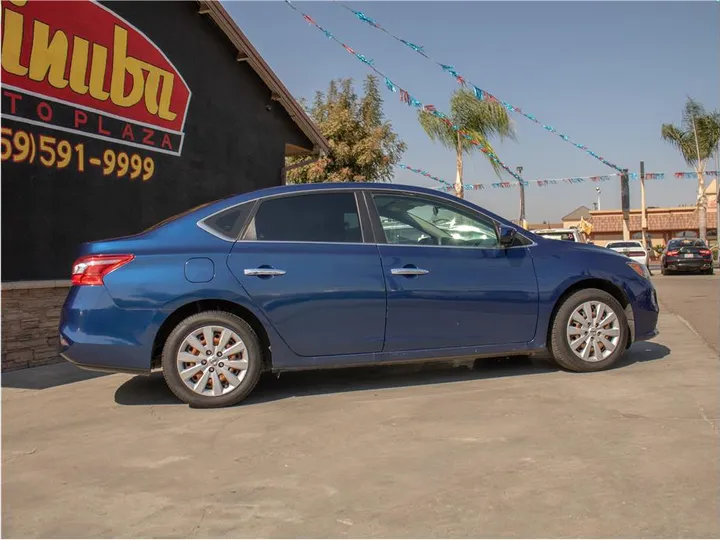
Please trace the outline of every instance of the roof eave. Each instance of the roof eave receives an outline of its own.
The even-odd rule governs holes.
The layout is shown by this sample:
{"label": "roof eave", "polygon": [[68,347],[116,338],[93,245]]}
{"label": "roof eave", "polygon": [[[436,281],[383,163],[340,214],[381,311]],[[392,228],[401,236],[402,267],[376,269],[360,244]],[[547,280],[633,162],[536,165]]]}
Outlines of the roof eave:
{"label": "roof eave", "polygon": [[328,153],[330,149],[328,141],[324,138],[318,127],[291,94],[254,47],[219,1],[215,0],[197,0],[199,5],[199,13],[210,17],[227,36],[237,49],[239,62],[247,62],[269,88],[271,92],[271,98],[281,104],[293,121],[314,145],[312,149],[308,149],[308,154],[315,154]]}

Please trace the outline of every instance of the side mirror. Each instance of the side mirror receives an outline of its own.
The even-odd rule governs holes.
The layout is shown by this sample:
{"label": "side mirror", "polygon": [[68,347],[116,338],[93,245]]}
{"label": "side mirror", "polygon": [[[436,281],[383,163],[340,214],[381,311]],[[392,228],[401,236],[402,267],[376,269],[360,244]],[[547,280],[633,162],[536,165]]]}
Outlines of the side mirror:
{"label": "side mirror", "polygon": [[514,241],[517,231],[515,228],[505,225],[500,224],[499,227],[499,242],[502,247],[508,247],[512,245]]}

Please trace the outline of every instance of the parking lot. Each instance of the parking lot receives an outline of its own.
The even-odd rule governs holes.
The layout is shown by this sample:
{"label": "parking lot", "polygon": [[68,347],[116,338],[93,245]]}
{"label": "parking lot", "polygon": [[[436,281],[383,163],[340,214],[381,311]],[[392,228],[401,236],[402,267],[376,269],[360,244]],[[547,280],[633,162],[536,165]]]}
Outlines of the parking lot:
{"label": "parking lot", "polygon": [[464,367],[360,369],[267,377],[246,403],[225,410],[193,410],[179,403],[165,387],[162,376],[93,375],[63,364],[3,375],[2,535],[8,537],[719,537],[718,512],[718,276],[655,276],[661,303],[660,334],[654,341],[634,345],[619,368],[595,374],[570,374],[527,359],[482,362],[473,371]]}

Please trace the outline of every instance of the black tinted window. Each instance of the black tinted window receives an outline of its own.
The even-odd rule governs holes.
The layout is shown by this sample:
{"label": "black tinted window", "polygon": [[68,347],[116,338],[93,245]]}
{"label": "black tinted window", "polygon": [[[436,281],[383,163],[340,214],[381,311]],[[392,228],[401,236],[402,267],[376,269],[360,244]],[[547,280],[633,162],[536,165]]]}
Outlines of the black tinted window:
{"label": "black tinted window", "polygon": [[224,236],[234,239],[238,237],[242,231],[255,203],[249,202],[228,209],[207,218],[203,222],[207,227]]}
{"label": "black tinted window", "polygon": [[362,242],[360,223],[354,194],[350,192],[341,193],[319,193],[282,197],[268,200],[261,203],[244,238],[269,241],[348,242]]}

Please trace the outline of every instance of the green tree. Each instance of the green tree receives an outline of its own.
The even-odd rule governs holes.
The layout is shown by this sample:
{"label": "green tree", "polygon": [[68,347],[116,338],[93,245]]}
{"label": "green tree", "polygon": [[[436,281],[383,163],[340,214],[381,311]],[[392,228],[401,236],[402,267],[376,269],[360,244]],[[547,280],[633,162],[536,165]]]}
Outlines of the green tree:
{"label": "green tree", "polygon": [[[391,123],[384,118],[383,101],[380,95],[377,78],[369,74],[363,85],[363,96],[359,97],[354,89],[352,79],[340,79],[331,81],[326,92],[317,91],[311,106],[303,104],[330,144],[330,153],[311,164],[288,171],[287,178],[289,183],[343,182],[352,181],[363,182],[388,181],[392,179],[394,166],[398,163],[407,146],[393,130]],[[288,158],[287,164],[297,163],[303,158]]]}
{"label": "green tree", "polygon": [[688,97],[683,110],[681,125],[663,124],[661,128],[661,135],[663,139],[679,150],[687,164],[695,169],[698,181],[697,190],[697,205],[700,237],[705,241],[707,237],[707,202],[706,192],[707,186],[705,182],[704,174],[708,160],[712,158],[718,150],[718,143],[720,139],[720,111],[707,112],[702,104]]}
{"label": "green tree", "polygon": [[[450,114],[449,119],[456,126],[495,153],[490,143],[490,137],[499,136],[502,140],[506,137],[514,139],[515,135],[513,124],[504,106],[498,102],[494,101],[478,100],[472,92],[461,88],[454,92],[450,101]],[[431,140],[439,142],[445,146],[456,151],[456,175],[455,190],[458,197],[463,198],[464,194],[463,183],[463,155],[479,150],[478,146],[472,144],[454,129],[438,117],[426,111],[418,111],[418,119],[421,125]],[[491,164],[498,175],[501,169],[499,165],[491,160]]]}

